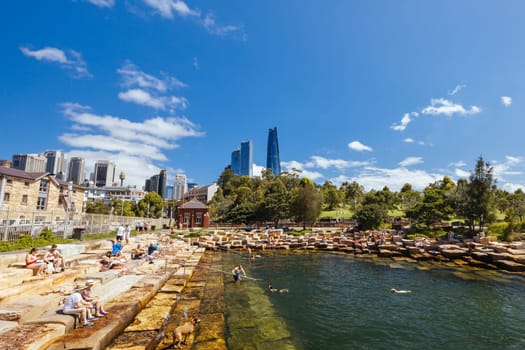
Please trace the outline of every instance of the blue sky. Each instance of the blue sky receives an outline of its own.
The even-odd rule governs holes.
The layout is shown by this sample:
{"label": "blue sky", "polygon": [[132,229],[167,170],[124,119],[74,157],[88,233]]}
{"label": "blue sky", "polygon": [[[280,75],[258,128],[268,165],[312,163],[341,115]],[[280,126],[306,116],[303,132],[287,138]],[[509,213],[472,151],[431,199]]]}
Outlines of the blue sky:
{"label": "blue sky", "polygon": [[0,114],[3,120],[0,159],[10,159],[13,153],[41,153],[47,150],[63,150],[70,156],[84,156],[88,171],[98,159],[112,160],[128,177],[126,183],[142,186],[145,179],[166,168],[171,179],[177,173],[184,173],[192,183],[208,184],[216,180],[230,160],[231,151],[245,140],[253,140],[256,172],[265,164],[268,129],[277,126],[283,169],[296,168],[319,184],[329,179],[339,186],[343,181],[359,181],[367,190],[387,186],[396,191],[408,181],[418,190],[446,175],[456,180],[468,176],[480,154],[493,166],[499,187],[512,191],[525,185],[524,104],[525,61],[523,1],[446,0],[274,1],[81,0],[19,1],[5,3],[0,14],[0,28],[3,34],[0,44]]}

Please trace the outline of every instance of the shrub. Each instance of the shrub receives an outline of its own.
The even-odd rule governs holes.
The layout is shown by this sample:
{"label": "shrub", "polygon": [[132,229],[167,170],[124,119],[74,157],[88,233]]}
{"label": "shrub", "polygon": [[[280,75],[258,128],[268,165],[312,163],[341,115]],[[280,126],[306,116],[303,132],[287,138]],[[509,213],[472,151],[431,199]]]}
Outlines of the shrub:
{"label": "shrub", "polygon": [[495,236],[499,239],[504,239],[504,236],[509,233],[513,230],[512,227],[513,225],[506,222],[498,222],[490,225],[487,231],[487,235],[491,236]]}

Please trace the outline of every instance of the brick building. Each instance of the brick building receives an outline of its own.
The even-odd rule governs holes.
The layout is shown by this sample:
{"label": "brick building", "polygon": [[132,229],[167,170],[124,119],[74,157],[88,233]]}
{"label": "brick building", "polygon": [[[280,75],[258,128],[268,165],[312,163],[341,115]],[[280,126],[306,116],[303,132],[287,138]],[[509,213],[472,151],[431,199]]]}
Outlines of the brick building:
{"label": "brick building", "polygon": [[205,204],[201,202],[196,199],[192,199],[178,207],[178,222],[180,228],[193,228],[197,227],[204,228],[209,228],[209,213],[208,208]]}

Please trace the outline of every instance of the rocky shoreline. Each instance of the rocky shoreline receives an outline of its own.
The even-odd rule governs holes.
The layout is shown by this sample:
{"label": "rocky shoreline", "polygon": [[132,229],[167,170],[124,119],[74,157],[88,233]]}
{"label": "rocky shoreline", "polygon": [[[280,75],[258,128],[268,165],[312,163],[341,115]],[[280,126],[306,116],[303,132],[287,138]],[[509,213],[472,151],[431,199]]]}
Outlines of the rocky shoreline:
{"label": "rocky shoreline", "polygon": [[375,255],[386,258],[405,257],[416,261],[429,260],[448,262],[452,261],[460,265],[469,265],[475,267],[489,269],[496,269],[520,273],[525,271],[525,242],[502,243],[495,241],[494,237],[477,237],[473,239],[441,241],[418,237],[411,239],[407,239],[393,230],[375,231],[348,233],[326,230],[316,230],[303,236],[295,236],[286,233],[279,229],[264,232],[254,231],[246,232],[238,231],[234,232],[215,230],[201,236],[191,244],[210,250],[250,249],[255,251],[268,249],[287,250],[338,251],[358,255]]}

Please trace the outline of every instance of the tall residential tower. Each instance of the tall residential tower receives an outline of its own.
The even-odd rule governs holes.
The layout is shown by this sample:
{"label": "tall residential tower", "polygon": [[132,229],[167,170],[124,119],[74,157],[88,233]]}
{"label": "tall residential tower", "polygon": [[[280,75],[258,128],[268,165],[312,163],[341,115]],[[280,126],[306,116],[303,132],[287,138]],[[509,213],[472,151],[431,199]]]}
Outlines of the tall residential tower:
{"label": "tall residential tower", "polygon": [[94,172],[94,182],[96,187],[107,187],[112,186],[115,180],[115,172],[116,168],[115,164],[109,161],[105,160],[100,160],[95,163]]}
{"label": "tall residential tower", "polygon": [[253,151],[252,142],[250,141],[242,141],[241,144],[240,157],[241,155],[240,168],[240,175],[243,176],[247,176],[252,177],[253,171],[252,172],[253,164]]}
{"label": "tall residential tower", "polygon": [[69,162],[69,168],[67,177],[67,181],[71,181],[74,183],[79,185],[84,183],[85,177],[85,168],[84,159],[79,157],[72,157]]}
{"label": "tall residential tower", "polygon": [[267,157],[266,168],[271,170],[274,175],[277,176],[280,174],[281,170],[280,162],[279,149],[277,133],[277,129],[275,126],[273,129],[269,129],[268,139],[267,152]]}

